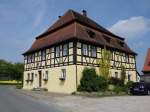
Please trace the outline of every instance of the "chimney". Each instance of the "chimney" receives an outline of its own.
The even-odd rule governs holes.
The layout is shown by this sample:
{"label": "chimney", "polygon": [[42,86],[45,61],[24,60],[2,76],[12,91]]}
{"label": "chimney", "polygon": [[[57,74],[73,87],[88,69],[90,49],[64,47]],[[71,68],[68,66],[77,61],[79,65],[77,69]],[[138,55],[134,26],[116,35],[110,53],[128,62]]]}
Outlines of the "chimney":
{"label": "chimney", "polygon": [[82,10],[82,14],[83,16],[87,16],[87,11],[86,10]]}
{"label": "chimney", "polygon": [[62,16],[58,16],[59,20],[61,17]]}

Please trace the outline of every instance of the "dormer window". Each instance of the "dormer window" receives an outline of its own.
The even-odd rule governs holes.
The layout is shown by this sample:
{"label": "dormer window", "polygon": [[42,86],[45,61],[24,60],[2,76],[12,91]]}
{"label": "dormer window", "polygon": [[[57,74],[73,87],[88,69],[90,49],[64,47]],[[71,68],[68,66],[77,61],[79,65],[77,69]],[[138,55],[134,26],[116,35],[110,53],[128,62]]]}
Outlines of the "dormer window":
{"label": "dormer window", "polygon": [[110,43],[111,38],[106,36],[104,36],[104,40],[105,39],[107,43]]}
{"label": "dormer window", "polygon": [[93,30],[86,29],[87,33],[88,33],[89,37],[94,38],[95,36],[95,32],[91,31]]}
{"label": "dormer window", "polygon": [[124,47],[124,42],[120,41],[118,41],[119,45],[122,47]]}

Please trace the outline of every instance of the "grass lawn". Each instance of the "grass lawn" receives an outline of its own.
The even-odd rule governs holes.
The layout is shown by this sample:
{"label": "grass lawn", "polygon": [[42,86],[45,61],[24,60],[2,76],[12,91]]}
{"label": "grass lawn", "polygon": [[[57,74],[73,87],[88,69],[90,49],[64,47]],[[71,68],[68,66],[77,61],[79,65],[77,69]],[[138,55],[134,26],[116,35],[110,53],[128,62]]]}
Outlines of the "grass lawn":
{"label": "grass lawn", "polygon": [[10,80],[6,81],[4,81],[0,80],[0,85],[19,85],[23,83],[20,81],[12,80],[8,81]]}

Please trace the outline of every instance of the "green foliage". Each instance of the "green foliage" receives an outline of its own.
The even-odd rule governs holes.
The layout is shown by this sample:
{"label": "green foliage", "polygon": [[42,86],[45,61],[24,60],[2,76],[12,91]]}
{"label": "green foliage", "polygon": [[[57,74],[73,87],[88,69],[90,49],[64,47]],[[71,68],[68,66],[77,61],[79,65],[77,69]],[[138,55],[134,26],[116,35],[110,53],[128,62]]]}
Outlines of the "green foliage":
{"label": "green foliage", "polygon": [[107,51],[105,47],[102,51],[102,58],[103,59],[99,60],[99,65],[100,67],[99,68],[100,74],[104,77],[106,78],[104,79],[108,79],[109,75],[110,65],[110,52],[108,49]]}
{"label": "green foliage", "polygon": [[84,91],[91,92],[95,91],[93,92],[99,91],[103,91],[107,88],[108,84],[107,85],[107,80],[104,80],[106,79],[102,77],[97,75],[95,69],[94,68],[88,69],[90,68],[85,68],[82,73],[82,77],[80,81],[80,86],[78,88],[79,91]]}
{"label": "green foliage", "polygon": [[121,80],[123,84],[123,86],[126,78],[126,70],[124,66],[122,66],[121,69]]}
{"label": "green foliage", "polygon": [[24,65],[21,63],[14,63],[14,64],[10,62],[8,62],[4,60],[0,60],[0,80],[18,80],[18,81],[22,79],[24,69]]}
{"label": "green foliage", "polygon": [[20,80],[23,78],[24,65],[21,63],[16,63],[13,65],[13,69],[14,73],[13,75],[14,79],[19,81]]}
{"label": "green foliage", "polygon": [[123,84],[121,79],[113,77],[110,77],[109,80],[109,84],[112,84],[116,86],[120,86],[118,85],[122,86]]}
{"label": "green foliage", "polygon": [[133,86],[131,85],[135,82],[131,81],[128,81],[125,86],[126,86],[127,89],[131,89],[129,88]]}
{"label": "green foliage", "polygon": [[117,87],[116,85],[113,91],[118,94],[121,92],[126,92],[126,87],[125,86],[121,86],[117,85]]}

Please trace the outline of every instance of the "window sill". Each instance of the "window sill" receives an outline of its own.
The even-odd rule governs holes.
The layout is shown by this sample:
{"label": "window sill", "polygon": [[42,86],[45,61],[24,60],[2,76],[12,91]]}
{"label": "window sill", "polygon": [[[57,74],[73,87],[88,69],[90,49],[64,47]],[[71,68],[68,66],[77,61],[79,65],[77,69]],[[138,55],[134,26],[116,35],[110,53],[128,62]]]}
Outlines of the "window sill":
{"label": "window sill", "polygon": [[59,80],[64,81],[66,79],[64,77],[60,77]]}
{"label": "window sill", "polygon": [[43,79],[44,81],[48,81],[48,79]]}

